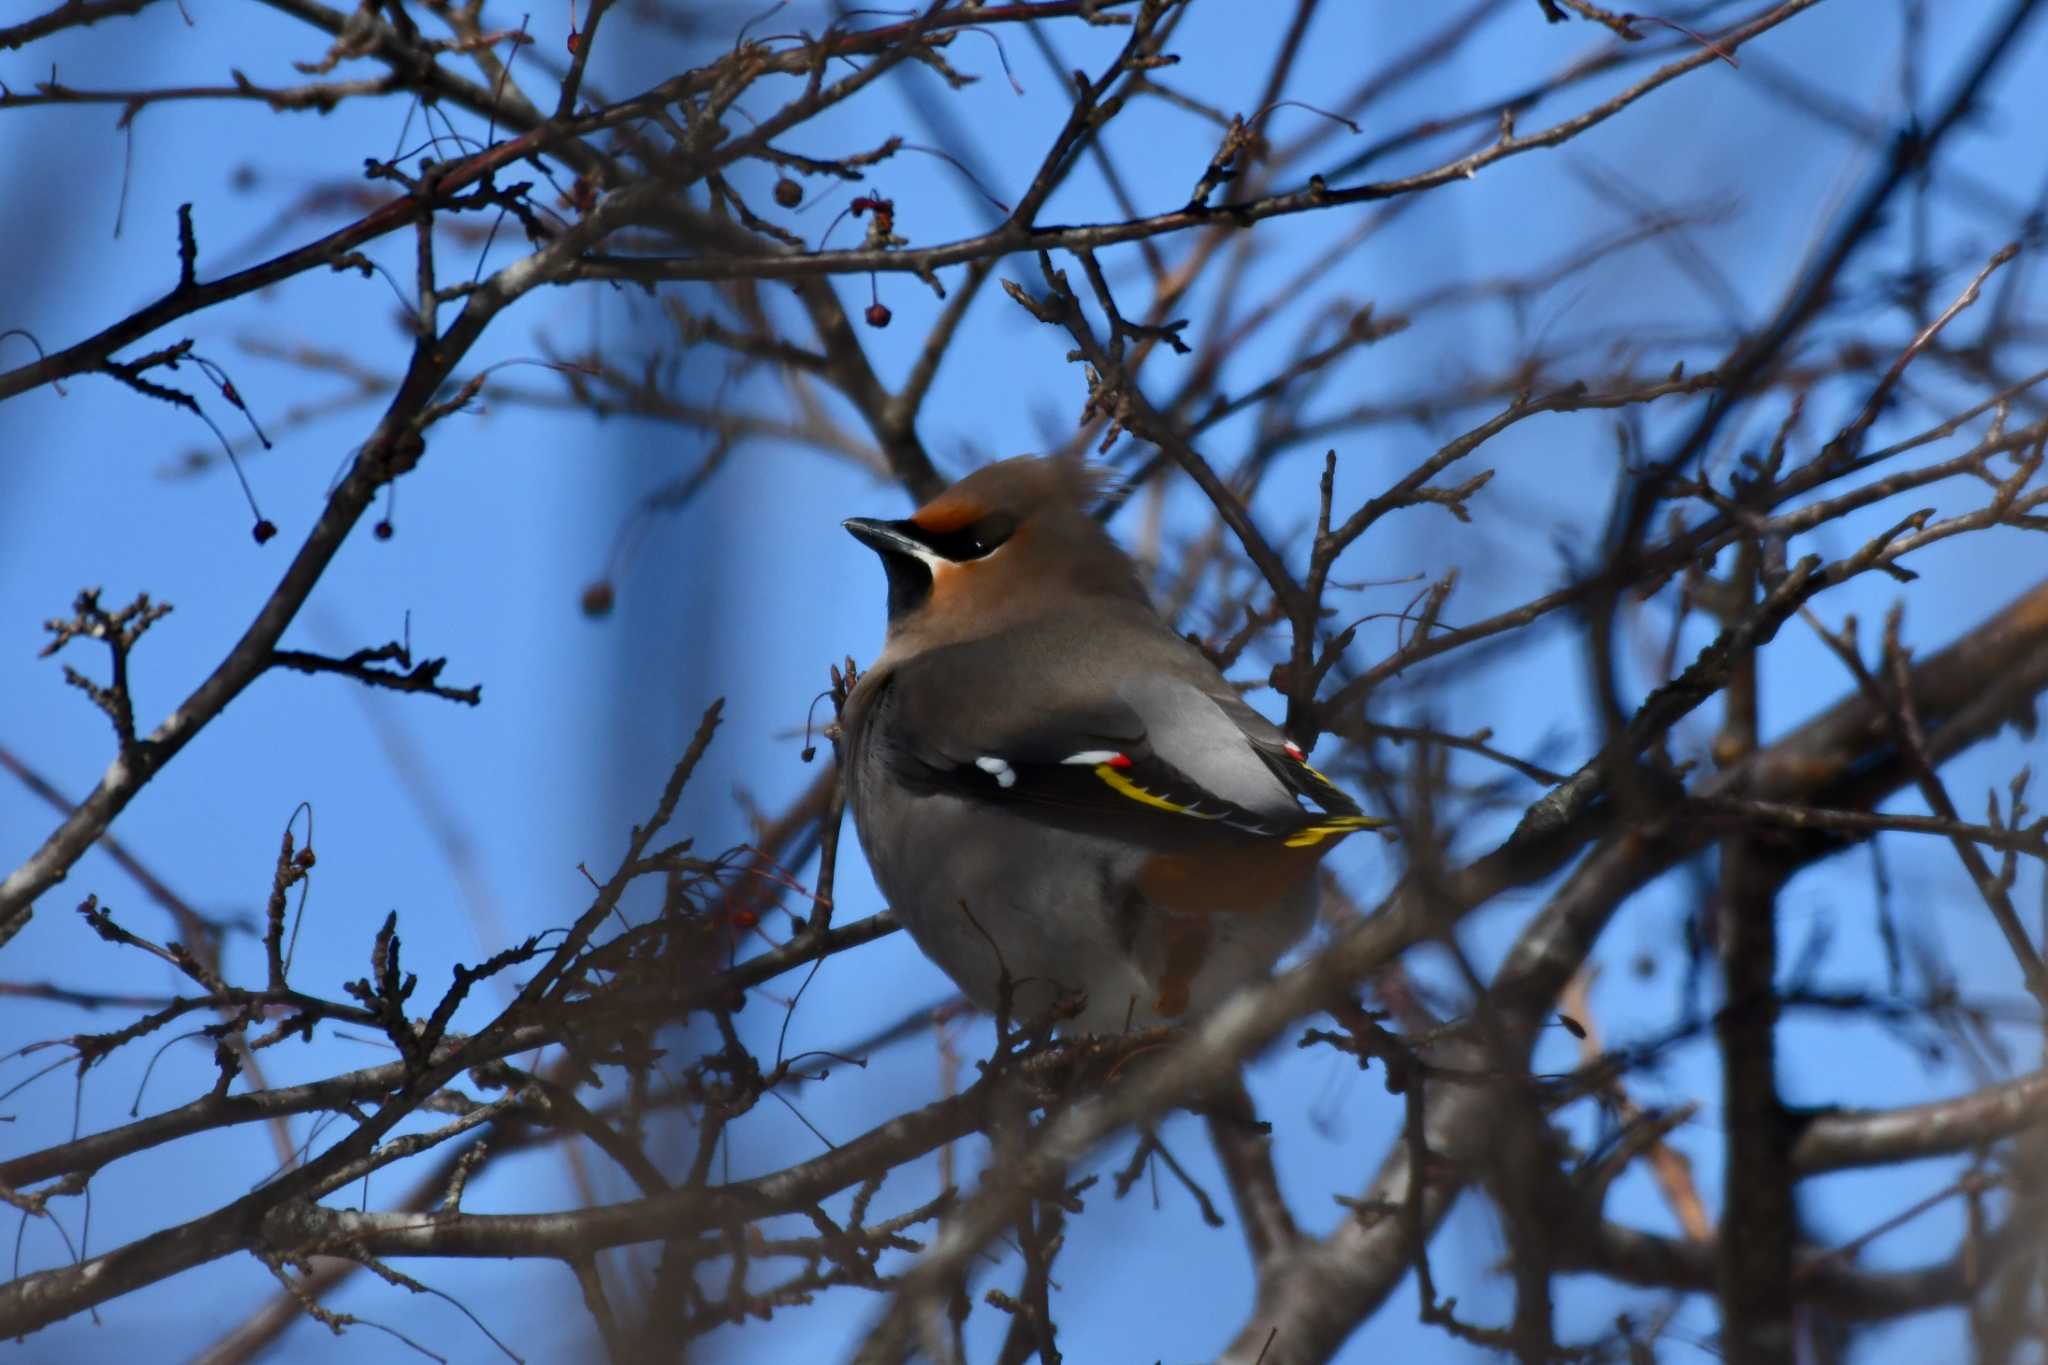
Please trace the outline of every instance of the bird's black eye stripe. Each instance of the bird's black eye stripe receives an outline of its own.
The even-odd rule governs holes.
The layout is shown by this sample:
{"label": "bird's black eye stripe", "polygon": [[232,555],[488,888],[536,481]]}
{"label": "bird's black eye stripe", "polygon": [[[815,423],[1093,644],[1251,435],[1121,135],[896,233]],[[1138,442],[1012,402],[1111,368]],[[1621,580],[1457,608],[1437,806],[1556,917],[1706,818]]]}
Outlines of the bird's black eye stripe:
{"label": "bird's black eye stripe", "polygon": [[921,539],[937,554],[950,561],[962,562],[985,557],[1006,542],[1016,530],[1017,518],[1005,513],[992,513],[956,530],[939,533],[923,533]]}

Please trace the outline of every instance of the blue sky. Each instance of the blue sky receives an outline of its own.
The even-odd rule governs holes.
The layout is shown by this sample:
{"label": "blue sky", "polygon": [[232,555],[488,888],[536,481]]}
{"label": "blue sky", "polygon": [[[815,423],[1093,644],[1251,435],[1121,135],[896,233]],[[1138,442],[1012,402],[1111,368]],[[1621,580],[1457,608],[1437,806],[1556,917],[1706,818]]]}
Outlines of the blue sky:
{"label": "blue sky", "polygon": [[[670,426],[492,402],[437,429],[427,460],[398,486],[393,539],[352,538],[286,642],[335,654],[402,635],[486,696],[476,711],[284,673],[263,678],[133,803],[114,833],[182,896],[214,915],[258,916],[278,835],[301,801],[314,806],[320,859],[296,958],[306,987],[329,993],[364,971],[374,928],[395,909],[424,995],[510,938],[569,921],[588,899],[579,863],[603,875],[711,699],[726,697],[726,724],[681,818],[709,850],[747,838],[735,791],[773,812],[811,781],[800,731],[829,661],[879,648],[883,585],[870,554],[836,530],[843,515],[901,515],[904,497],[852,462],[773,442],[748,443],[689,508],[657,519],[617,575],[618,611],[591,622],[576,607],[635,505],[703,457],[703,438]],[[1395,216],[1287,318],[1342,301],[1405,313],[1438,284],[1533,272],[1625,221],[1586,176],[1710,218],[1691,238],[1734,290],[1722,300],[1646,244],[1513,307],[1437,308],[1346,366],[1319,404],[1388,403],[1583,333],[1635,327],[1645,357],[1708,355],[1668,331],[1764,317],[1830,214],[1873,172],[1878,150],[1792,114],[1765,86],[1787,71],[1889,128],[1904,122],[1898,6],[1834,3],[1789,23],[1735,69],[1713,64],[1564,150],[1512,160]],[[107,724],[36,650],[81,586],[175,604],[135,655],[135,696],[153,725],[205,675],[273,585],[375,408],[291,420],[349,385],[257,352],[316,347],[389,374],[404,355],[395,285],[349,273],[309,275],[168,331],[224,364],[279,440],[246,467],[280,540],[259,549],[227,471],[175,472],[211,435],[188,416],[89,376],[9,401],[0,422],[0,743],[76,796],[112,756]],[[193,102],[145,110],[128,147],[109,107],[3,111],[0,323],[64,346],[153,297],[175,279],[175,207],[192,201],[205,276],[311,238],[360,211],[314,191],[420,134],[403,103],[350,104],[328,117]],[[1592,553],[1616,472],[1612,422],[1563,416],[1530,421],[1490,445],[1470,526],[1428,507],[1401,513],[1352,554],[1343,577],[1379,581],[1461,570],[1453,619],[1473,619],[1562,579],[1561,557]],[[1203,1229],[1180,1189],[1142,1184],[1121,1204],[1096,1191],[1061,1257],[1059,1305],[1072,1358],[1194,1360],[1217,1350],[1250,1302],[1238,1234]],[[284,84],[320,47],[274,12],[194,0],[0,55],[0,81],[122,88],[249,77]],[[970,314],[920,428],[948,472],[1064,438],[1084,396],[1061,339],[989,288]],[[1332,1227],[1394,1132],[1398,1104],[1335,1057],[1278,1048],[1253,1078],[1303,1227]],[[2040,195],[2048,54],[2035,31],[1956,145],[1960,167],[1997,193],[1931,196],[1939,297],[1951,298]],[[1380,718],[1493,728],[1501,746],[1570,767],[1587,751],[1588,718],[1574,637],[1557,629],[1515,660],[1388,695]],[[50,1329],[16,1349],[27,1360],[170,1358],[198,1351],[275,1287],[257,1262],[237,1256]],[[1428,114],[1487,104],[1602,46],[1600,31],[1508,5],[1454,59],[1417,74],[1325,147],[1331,162]],[[730,1143],[735,1177],[789,1164],[939,1092],[937,1048],[915,1039],[743,1122]],[[163,936],[166,921],[103,855],[88,855],[0,959],[5,979],[157,994],[177,988],[158,964],[96,940],[69,908],[91,891],[140,933]],[[93,1181],[92,1250],[203,1212],[259,1181],[275,1162],[267,1132],[248,1128],[171,1155],[114,1163]],[[951,55],[979,84],[922,91],[982,152],[992,194],[1014,198],[1064,108],[1045,61],[1015,33],[1001,47],[1024,93],[1003,79],[995,43],[963,37]],[[1873,1026],[1796,1014],[1786,1025],[1784,1090],[1796,1103],[1893,1104],[1968,1087],[1955,1057],[1930,1065]],[[1690,887],[1673,877],[1632,900],[1602,944],[1594,1011],[1611,1042],[1649,1036],[1673,1018]],[[1946,848],[1892,844],[1897,909],[1973,994],[2021,1000],[2013,964]],[[790,1026],[790,1048],[833,1048],[950,991],[900,936],[832,961],[810,985]],[[2003,531],[1936,546],[1905,595],[1909,637],[1931,650],[2043,575],[2043,541]],[[453,1262],[410,1266],[536,1360],[564,1359],[586,1336],[575,1284],[560,1266]],[[597,346],[621,360],[647,348],[656,309],[625,290],[539,292],[497,326],[475,364]],[[148,1058],[137,1052],[74,1082],[62,1070],[0,1102],[0,1150],[19,1152],[127,1118]],[[1288,93],[1325,105],[1441,20],[1390,6],[1325,6]],[[1881,985],[1864,853],[1803,874],[1784,899],[1787,944],[1832,925],[1829,984]],[[1278,33],[1206,1],[1193,7],[1165,80],[1237,108],[1263,73]],[[1213,149],[1212,132],[1141,104],[1107,138],[1138,204],[1180,204]],[[941,160],[902,153],[873,176],[919,244],[978,231],[995,213]],[[1852,1237],[1954,1175],[1943,1162],[1809,1184],[1805,1212],[1823,1237]],[[710,1343],[707,1354],[826,1359],[874,1308],[850,1291]],[[454,1308],[357,1276],[333,1302],[465,1362],[496,1354]],[[1439,1264],[1472,1319],[1506,1315],[1495,1222],[1469,1200],[1439,1235]],[[1705,1045],[1686,1044],[1638,1088],[1645,1102],[1704,1101],[1678,1140],[1714,1201],[1718,1073]],[[1765,729],[1780,732],[1845,691],[1842,669],[1798,626],[1765,668]],[[1338,438],[1341,496],[1362,497],[1483,412],[1436,429],[1396,422]],[[1908,333],[1880,289],[1906,259],[1903,232],[1867,250],[1844,282],[1868,306],[1826,336],[1895,349]],[[886,382],[899,383],[940,303],[909,277],[880,282],[894,324],[863,335]],[[576,1198],[560,1156],[511,1159],[472,1192],[470,1208],[560,1208]],[[794,141],[836,155],[917,125],[896,82]],[[1257,506],[1268,531],[1299,552],[1323,445],[1283,456]],[[1324,214],[1255,233],[1254,297],[1358,220]],[[1460,1352],[1417,1325],[1407,1289],[1347,1349],[1348,1361]],[[378,1042],[331,1035],[264,1055],[277,1082],[385,1060]],[[1565,1332],[1655,1313],[1658,1297],[1569,1280],[1558,1291]],[[143,1111],[179,1103],[211,1084],[210,1046],[167,1047],[140,1094]],[[13,1000],[0,1013],[0,1052],[120,1020]],[[634,90],[678,67],[676,44],[600,42],[595,70],[611,90]],[[1867,1359],[1933,1359],[1961,1349],[1961,1316],[1948,1313],[1876,1337]],[[0,780],[0,863],[13,867],[55,820],[20,785]],[[1919,67],[1938,89],[1983,22],[1964,6],[1930,16]],[[1912,431],[1974,387],[1929,364],[1878,433]],[[1871,1248],[1873,1264],[1918,1264],[1950,1245],[1961,1219],[1947,1207]],[[1968,812],[2029,750],[2011,735],[1955,764],[1948,777]],[[1482,966],[1498,958],[1534,904],[1524,896],[1487,908],[1463,934]],[[294,1361],[357,1359],[374,1337],[299,1324],[285,1347]],[[692,352],[692,391],[769,405],[773,390]],[[1882,579],[1821,600],[1820,617],[1876,622],[1900,588]],[[1075,222],[1113,213],[1095,175],[1076,174],[1042,219]],[[1609,1206],[1615,1216],[1673,1231],[1646,1180],[1632,1171]],[[1232,357],[1221,387],[1239,393],[1286,362],[1265,340]],[[849,920],[879,905],[849,837],[837,914]],[[1339,867],[1367,902],[1394,874],[1374,848],[1351,848]],[[1119,35],[1063,30],[1064,62],[1098,70]],[[1584,107],[1626,81],[1615,76],[1525,113],[1523,129]],[[1222,1190],[1193,1123],[1167,1125],[1175,1153]],[[1255,431],[1250,417],[1220,424],[1204,447],[1227,463]],[[1199,503],[1181,487],[1167,501],[1170,541],[1198,530]],[[27,1227],[24,1269],[67,1256],[49,1225]],[[1651,659],[1669,614],[1647,607],[1626,635]],[[772,1049],[778,981],[741,1020]],[[1815,439],[1854,411],[1845,393],[1818,392]],[[1415,587],[1363,587],[1357,614],[1396,610]],[[694,51],[725,44],[747,14],[718,8]],[[1134,249],[1104,254],[1113,282],[1141,296]],[[369,254],[408,281],[411,239],[391,238]],[[1613,356],[1587,345],[1550,377],[1600,373]],[[59,1055],[45,1049],[0,1064],[2,1089]],[[1393,625],[1369,623],[1356,648],[1369,661],[1392,647]],[[1374,164],[1378,176],[1431,165],[1442,144]],[[888,1191],[892,1209],[927,1196],[928,1167]],[[543,50],[558,52],[567,16],[532,15]],[[233,940],[231,972],[260,972],[259,945]],[[1286,107],[1268,131],[1299,136],[1317,116]],[[1537,1064],[1569,1067],[1575,1044],[1559,1030]],[[1982,500],[1967,483],[1930,493],[1946,511]],[[815,240],[847,194],[795,220]],[[1697,1305],[1681,1316],[1677,1344],[1713,1330]],[[971,1339],[991,1350],[1003,1321],[979,1309]],[[549,373],[525,366],[503,380],[550,393]],[[1674,403],[1646,426],[1666,434],[1694,410]],[[592,1161],[599,1191],[624,1198],[626,1181]],[[1812,547],[1842,552],[1878,515]],[[96,675],[103,661],[77,644],[62,659]],[[1164,391],[1181,374],[1165,356],[1146,375]],[[999,273],[1035,287],[1035,265],[1018,259]],[[1506,814],[1462,833],[1478,849]],[[1677,743],[1704,746],[1705,715]]]}

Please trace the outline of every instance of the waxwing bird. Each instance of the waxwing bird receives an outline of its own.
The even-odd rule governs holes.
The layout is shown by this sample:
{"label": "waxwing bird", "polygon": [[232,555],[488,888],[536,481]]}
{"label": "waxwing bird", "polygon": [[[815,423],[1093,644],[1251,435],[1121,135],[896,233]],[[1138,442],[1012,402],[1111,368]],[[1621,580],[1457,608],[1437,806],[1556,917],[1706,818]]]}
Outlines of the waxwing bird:
{"label": "waxwing bird", "polygon": [[887,644],[849,697],[843,716],[842,773],[860,838],[880,888],[920,947],[983,1009],[996,1009],[1006,973],[1016,1014],[1027,1019],[1070,991],[1086,995],[1075,1029],[1105,1033],[1183,1018],[1262,975],[1314,921],[1318,860],[1348,833],[1381,825],[1323,777],[1275,725],[1245,703],[1204,655],[1155,615],[1131,562],[1086,509],[1092,482],[1079,464],[1019,457],[983,467],[902,520],[847,519],[845,528],[881,556],[889,585]]}

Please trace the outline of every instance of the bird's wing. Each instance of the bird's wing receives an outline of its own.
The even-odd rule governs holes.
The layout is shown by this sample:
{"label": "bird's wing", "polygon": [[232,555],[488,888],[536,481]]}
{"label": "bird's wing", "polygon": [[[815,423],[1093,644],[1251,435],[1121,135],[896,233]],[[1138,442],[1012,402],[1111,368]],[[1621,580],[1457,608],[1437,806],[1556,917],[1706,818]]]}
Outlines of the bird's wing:
{"label": "bird's wing", "polygon": [[1273,843],[1304,849],[1383,822],[1363,816],[1354,802],[1315,770],[1278,730],[1231,694],[1221,696],[1175,673],[1145,673],[1092,687],[1093,698],[1022,696],[1003,706],[1001,645],[978,642],[929,652],[898,667],[878,702],[887,717],[878,736],[896,776],[909,788],[1007,807],[1023,817],[1112,837],[1142,847],[1170,850],[1217,842]]}

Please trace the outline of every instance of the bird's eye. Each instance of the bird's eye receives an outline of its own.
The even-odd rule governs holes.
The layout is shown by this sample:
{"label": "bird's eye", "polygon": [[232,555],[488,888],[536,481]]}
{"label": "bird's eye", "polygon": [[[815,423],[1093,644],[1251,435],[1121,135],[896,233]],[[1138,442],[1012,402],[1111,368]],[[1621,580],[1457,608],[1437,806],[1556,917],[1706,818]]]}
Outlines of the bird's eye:
{"label": "bird's eye", "polygon": [[966,562],[984,557],[998,549],[1014,534],[1017,522],[1015,517],[1002,513],[992,513],[968,525],[942,535],[927,536],[927,542],[932,549],[953,562]]}
{"label": "bird's eye", "polygon": [[998,513],[983,518],[968,528],[971,548],[976,557],[991,553],[1010,538],[1016,527],[1016,518]]}

